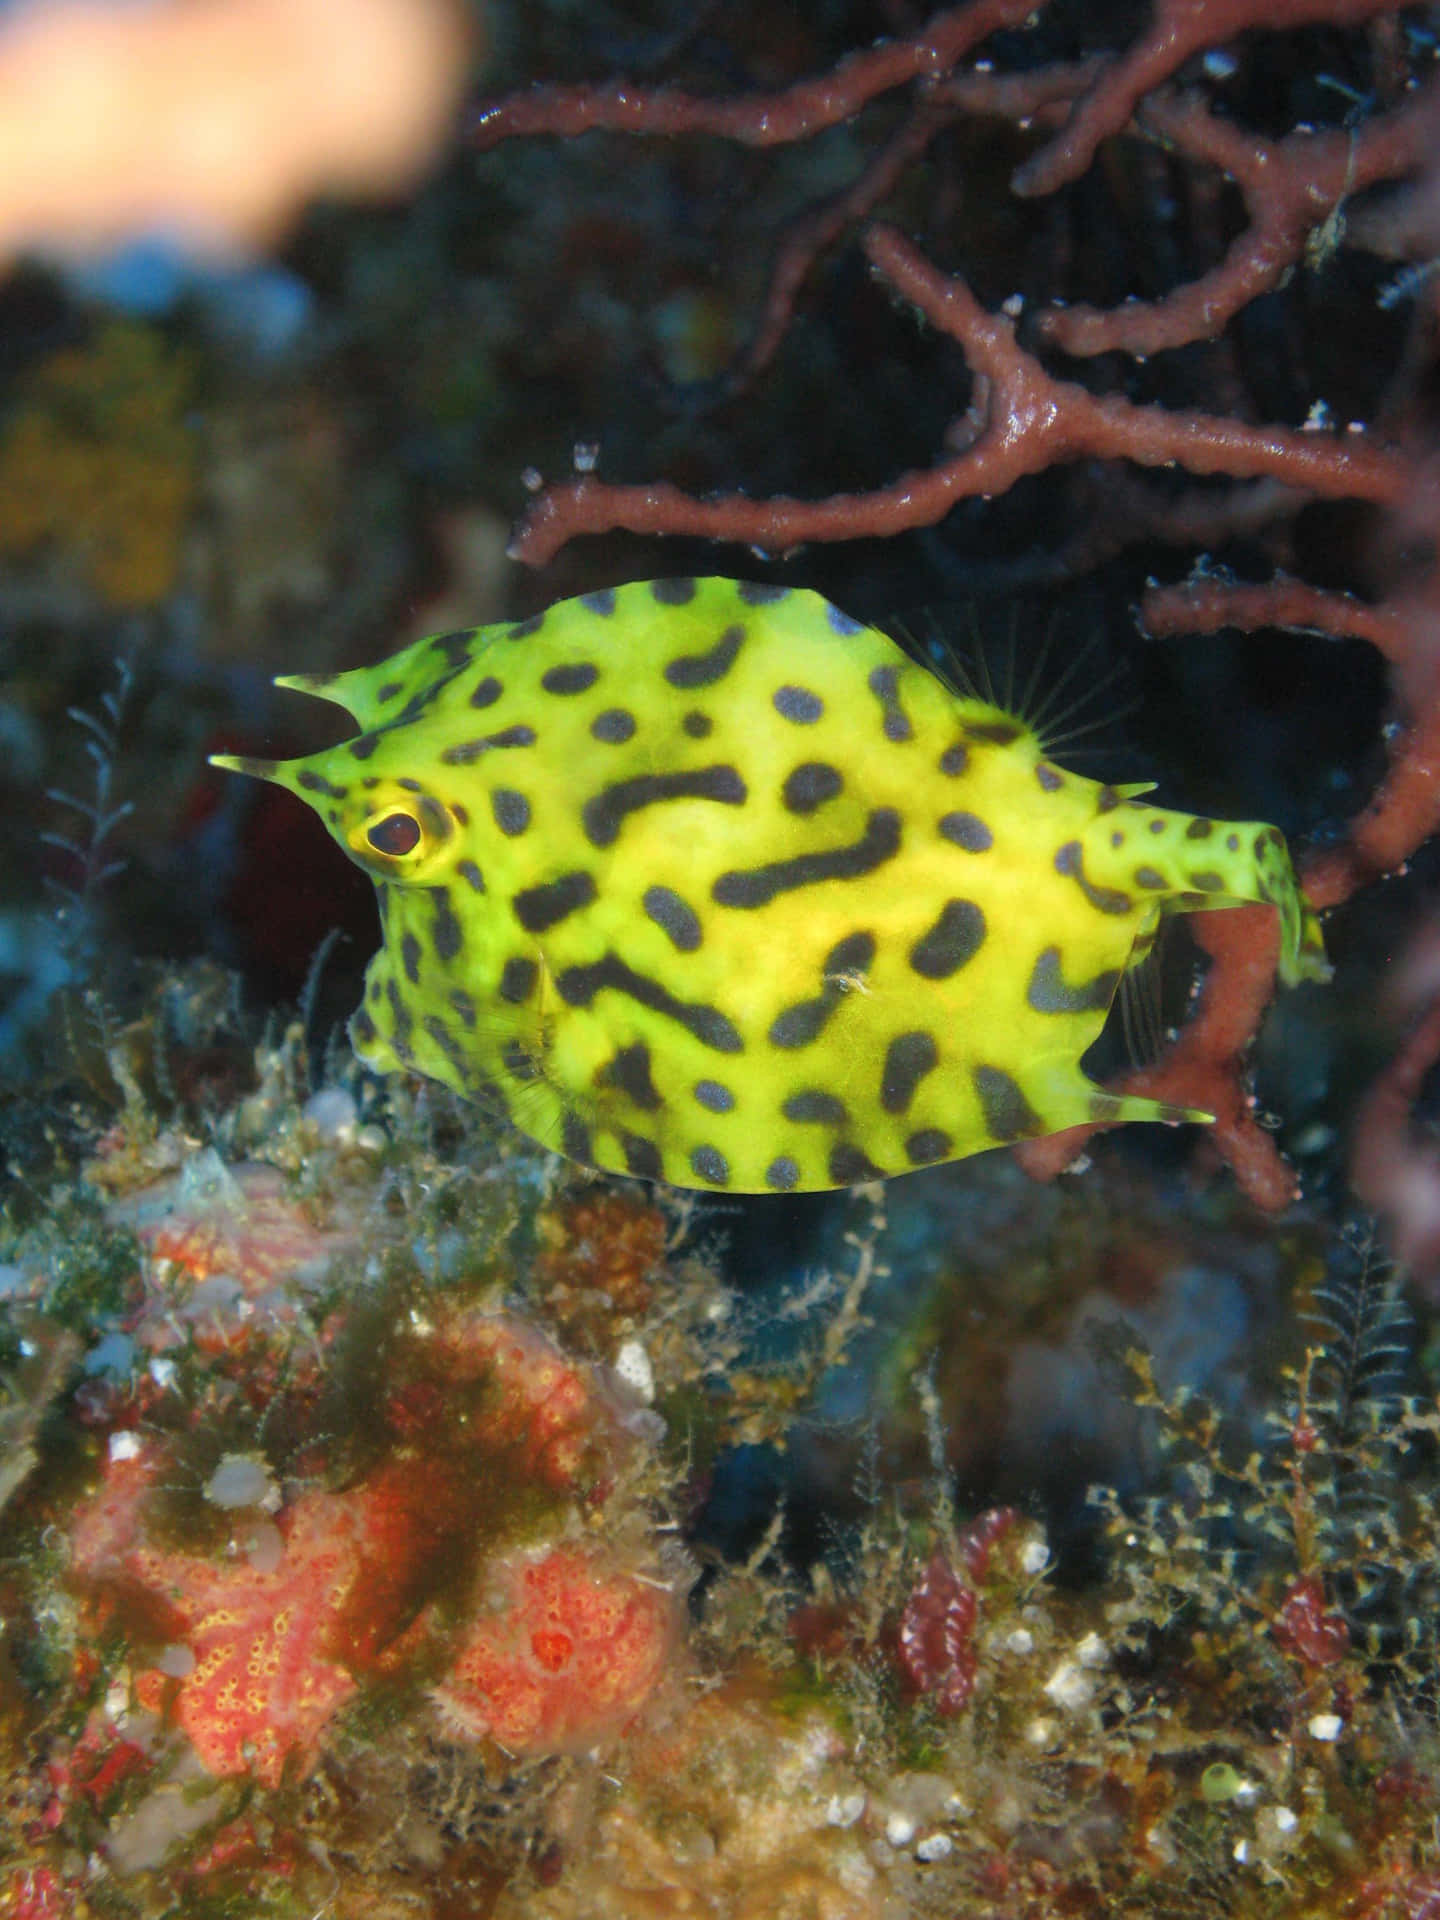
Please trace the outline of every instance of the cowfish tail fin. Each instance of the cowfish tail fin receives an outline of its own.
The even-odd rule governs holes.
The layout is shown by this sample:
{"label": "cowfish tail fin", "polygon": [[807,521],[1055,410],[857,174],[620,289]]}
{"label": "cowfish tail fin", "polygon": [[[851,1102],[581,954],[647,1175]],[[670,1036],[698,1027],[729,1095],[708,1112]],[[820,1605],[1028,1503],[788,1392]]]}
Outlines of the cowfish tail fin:
{"label": "cowfish tail fin", "polygon": [[1283,835],[1272,827],[1257,849],[1262,894],[1274,903],[1280,913],[1282,936],[1278,975],[1284,986],[1295,986],[1304,981],[1328,982],[1334,972],[1327,957],[1318,916],[1303,892]]}

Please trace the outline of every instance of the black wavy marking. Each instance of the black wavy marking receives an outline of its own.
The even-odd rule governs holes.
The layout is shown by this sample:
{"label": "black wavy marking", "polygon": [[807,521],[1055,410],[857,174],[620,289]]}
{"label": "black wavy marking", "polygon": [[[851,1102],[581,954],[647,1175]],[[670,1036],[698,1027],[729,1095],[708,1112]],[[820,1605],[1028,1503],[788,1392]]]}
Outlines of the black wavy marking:
{"label": "black wavy marking", "polygon": [[621,957],[611,952],[598,962],[568,967],[556,977],[556,987],[562,999],[570,1006],[588,1007],[598,992],[608,989],[623,993],[645,1007],[676,1022],[706,1046],[723,1053],[741,1053],[745,1045],[739,1032],[719,1009],[700,1003],[685,1003],[670,993],[662,984],[630,967]]}
{"label": "black wavy marking", "polygon": [[533,746],[537,738],[535,730],[525,724],[516,724],[492,734],[457,743],[443,750],[440,756],[442,764],[455,766],[472,764],[490,750]]}
{"label": "black wavy marking", "polygon": [[712,886],[712,897],[719,905],[752,910],[766,905],[779,894],[832,879],[847,880],[866,876],[897,856],[901,842],[901,814],[893,808],[877,808],[870,813],[863,836],[849,845],[807,853],[752,869],[729,871],[719,876]]}
{"label": "black wavy marking", "polygon": [[1133,903],[1129,895],[1121,891],[1092,883],[1084,874],[1082,846],[1078,840],[1071,840],[1062,845],[1054,857],[1054,869],[1063,876],[1075,878],[1090,904],[1103,914],[1122,915],[1131,911]]}
{"label": "black wavy marking", "polygon": [[511,906],[521,925],[530,933],[544,932],[575,912],[591,904],[598,897],[594,878],[587,870],[573,870],[550,882],[516,892]]}
{"label": "black wavy marking", "polygon": [[1027,989],[1027,1003],[1033,1010],[1043,1014],[1064,1014],[1103,1011],[1110,1006],[1120,979],[1119,970],[1108,970],[1073,988],[1064,980],[1061,964],[1061,949],[1057,946],[1051,946],[1042,951],[1035,964]]}
{"label": "black wavy marking", "polygon": [[873,963],[876,947],[874,936],[862,931],[846,936],[833,947],[822,962],[822,988],[819,995],[784,1008],[773,1021],[767,1036],[772,1045],[788,1051],[811,1045],[817,1039],[840,1004],[856,975],[863,975]]}
{"label": "black wavy marking", "polygon": [[709,800],[728,805],[743,805],[749,793],[736,768],[722,764],[705,768],[639,776],[613,783],[585,803],[581,821],[588,838],[598,848],[614,844],[627,816],[634,811],[670,800],[691,798]]}
{"label": "black wavy marking", "polygon": [[653,1081],[650,1048],[643,1042],[637,1042],[618,1050],[596,1075],[597,1084],[615,1087],[626,1095],[636,1106],[645,1111],[656,1111],[664,1102]]}
{"label": "black wavy marking", "polygon": [[996,1141],[1007,1142],[1045,1132],[1044,1123],[1030,1105],[1017,1082],[1001,1069],[984,1065],[973,1068],[972,1078],[989,1133]]}
{"label": "black wavy marking", "polygon": [[667,663],[663,671],[665,680],[676,689],[688,690],[715,684],[731,670],[746,636],[744,627],[737,624],[727,627],[713,646],[703,653],[681,655]]}
{"label": "black wavy marking", "polygon": [[897,744],[913,739],[913,728],[899,701],[899,668],[892,664],[872,669],[867,681],[869,688],[881,702],[883,731],[887,740]]}

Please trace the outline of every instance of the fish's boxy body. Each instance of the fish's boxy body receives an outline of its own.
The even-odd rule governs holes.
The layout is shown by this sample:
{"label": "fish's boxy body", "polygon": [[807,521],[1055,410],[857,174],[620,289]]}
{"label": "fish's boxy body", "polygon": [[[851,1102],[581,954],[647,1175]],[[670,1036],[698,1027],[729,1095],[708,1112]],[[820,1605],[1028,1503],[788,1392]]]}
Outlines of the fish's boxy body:
{"label": "fish's boxy body", "polygon": [[1322,940],[1275,827],[1197,819],[1057,768],[1022,720],[953,691],[889,640],[808,591],[717,579],[635,583],[562,603],[528,620],[428,639],[370,670],[279,683],[339,702],[364,730],[348,743],[286,764],[223,758],[216,763],[278,781],[309,801],[377,885],[384,935],[350,1031],[360,1057],[378,1070],[417,1069],[472,1097],[498,1100],[526,1133],[579,1161],[685,1186],[766,1192],[825,1188],[896,1173],[1088,1121],[1210,1117],[1100,1090],[1080,1070],[1124,973],[1148,951],[1163,914],[1267,901],[1282,915],[1282,978],[1326,977]]}

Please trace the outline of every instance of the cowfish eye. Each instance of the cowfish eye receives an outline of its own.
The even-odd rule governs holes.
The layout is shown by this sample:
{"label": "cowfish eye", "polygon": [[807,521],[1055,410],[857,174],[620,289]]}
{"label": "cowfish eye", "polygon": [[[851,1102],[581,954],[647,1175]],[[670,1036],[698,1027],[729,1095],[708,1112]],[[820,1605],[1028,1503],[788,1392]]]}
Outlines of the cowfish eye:
{"label": "cowfish eye", "polygon": [[412,814],[396,811],[373,824],[366,830],[366,839],[370,848],[377,853],[392,857],[402,857],[414,851],[422,840],[422,826]]}

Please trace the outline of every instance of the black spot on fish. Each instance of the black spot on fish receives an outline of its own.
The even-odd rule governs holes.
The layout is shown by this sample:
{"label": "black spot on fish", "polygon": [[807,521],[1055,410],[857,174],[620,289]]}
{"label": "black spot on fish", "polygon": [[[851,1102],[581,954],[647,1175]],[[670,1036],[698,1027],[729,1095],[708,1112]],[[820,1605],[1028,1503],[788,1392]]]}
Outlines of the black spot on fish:
{"label": "black spot on fish", "polygon": [[694,738],[706,738],[713,732],[714,722],[710,717],[701,711],[691,709],[682,718],[682,727],[687,736]]}
{"label": "black spot on fish", "polygon": [[1012,720],[995,720],[997,721],[965,723],[964,732],[971,742],[1004,746],[1012,744],[1023,736],[1025,729],[1021,724]]}
{"label": "black spot on fish", "polygon": [[681,655],[667,663],[663,671],[667,683],[678,689],[687,690],[713,685],[729,673],[745,639],[745,629],[737,624],[725,628],[715,645],[703,653]]}
{"label": "black spot on fish", "polygon": [[699,916],[677,892],[663,886],[654,886],[646,890],[642,902],[646,915],[664,931],[680,952],[692,952],[698,949],[703,940],[703,929]]}
{"label": "black spot on fish", "polygon": [[596,963],[568,967],[557,976],[556,989],[569,1006],[589,1006],[598,992],[606,989],[618,991],[682,1026],[705,1045],[719,1052],[740,1053],[744,1044],[740,1033],[720,1010],[702,1003],[682,1002],[659,982],[637,971],[612,952]]}
{"label": "black spot on fish", "polygon": [[353,1042],[363,1047],[373,1046],[378,1038],[378,1032],[374,1022],[368,1011],[361,1007],[352,1017],[349,1023],[349,1029]]}
{"label": "black spot on fish", "polygon": [[945,905],[935,922],[910,950],[909,961],[911,968],[923,977],[936,980],[949,978],[973,958],[984,942],[986,931],[985,915],[976,903],[962,899],[950,899]]}
{"label": "black spot on fish", "polygon": [[1158,835],[1165,833],[1168,822],[1162,817],[1153,817],[1148,824],[1150,833]]}
{"label": "black spot on fish", "polygon": [[392,1039],[397,1047],[407,1047],[413,1028],[413,1019],[409,1008],[402,997],[397,981],[391,976],[386,979],[386,992],[393,1023]]}
{"label": "black spot on fish", "polygon": [[686,605],[695,598],[697,590],[695,579],[689,577],[671,578],[650,582],[650,593],[658,604],[670,606]]}
{"label": "black spot on fish", "polygon": [[938,1128],[927,1128],[918,1130],[907,1137],[905,1144],[906,1153],[912,1164],[917,1166],[931,1164],[944,1159],[951,1154],[953,1147],[952,1136]]}
{"label": "black spot on fish", "polygon": [[873,963],[876,952],[876,942],[874,936],[864,930],[844,936],[826,955],[822,964],[822,976],[827,986],[847,986],[853,983],[853,976],[867,971]]}
{"label": "black spot on fish", "polygon": [[592,614],[608,618],[614,614],[616,607],[616,596],[613,589],[606,588],[580,595],[581,604]]}
{"label": "black spot on fish", "polygon": [[1072,840],[1061,846],[1054,857],[1054,869],[1062,875],[1076,879],[1087,899],[1100,913],[1122,915],[1131,911],[1133,904],[1129,895],[1121,891],[1093,884],[1084,874],[1082,849],[1079,841]]}
{"label": "black spot on fish", "polygon": [[530,637],[542,630],[546,617],[546,612],[542,611],[511,624],[507,633],[507,639],[516,640]]}
{"label": "black spot on fish", "polygon": [[1027,1003],[1034,1011],[1044,1014],[1065,1014],[1101,1011],[1109,1007],[1119,981],[1119,970],[1107,970],[1077,987],[1071,987],[1064,980],[1059,946],[1051,946],[1043,951],[1035,963],[1027,989]]}
{"label": "black spot on fish", "polygon": [[782,789],[782,800],[787,809],[795,814],[808,815],[843,791],[844,779],[839,770],[825,763],[812,761],[800,764],[787,776]]}
{"label": "black spot on fish", "polygon": [[501,999],[513,1004],[519,1004],[529,999],[534,989],[538,976],[538,964],[528,957],[512,956],[505,961],[500,977],[498,991]]}
{"label": "black spot on fish", "polygon": [[791,1050],[810,1045],[819,1037],[838,1004],[839,996],[831,992],[792,1005],[784,1009],[772,1022],[767,1036],[771,1044],[782,1049]]}
{"label": "black spot on fish", "polygon": [[789,1096],[782,1105],[782,1115],[791,1122],[842,1125],[849,1119],[848,1111],[843,1101],[831,1093],[818,1089],[804,1089]]}
{"label": "black spot on fish", "polygon": [[500,699],[503,691],[502,683],[493,676],[486,676],[479,681],[470,695],[469,704],[472,708],[483,709],[492,705]]}
{"label": "black spot on fish", "polygon": [[451,962],[460,954],[463,944],[463,931],[462,926],[451,905],[448,894],[444,888],[438,887],[431,890],[434,919],[432,929],[432,938],[436,954],[442,961]]}
{"label": "black spot on fish", "polygon": [[1102,1091],[1098,1091],[1091,1094],[1089,1102],[1089,1113],[1092,1120],[1102,1123],[1115,1122],[1120,1116],[1123,1102],[1119,1097]]}
{"label": "black spot on fish", "polygon": [[462,826],[468,826],[470,818],[469,811],[461,802],[451,800],[450,805],[450,810],[456,822]]}
{"label": "black spot on fish", "polygon": [[369,759],[375,752],[382,736],[378,733],[369,733],[362,736],[348,743],[348,750],[355,759],[363,761]]}
{"label": "black spot on fish", "polygon": [[709,1184],[722,1187],[729,1185],[730,1171],[728,1163],[721,1151],[710,1145],[701,1145],[693,1149],[690,1158],[691,1167],[698,1176]]}
{"label": "black spot on fish", "polygon": [[456,872],[474,892],[483,894],[486,890],[483,873],[475,861],[467,858],[457,863]]}
{"label": "black spot on fish", "polygon": [[660,1153],[654,1143],[636,1134],[621,1129],[619,1136],[627,1170],[636,1177],[657,1180],[663,1178],[663,1165]]}
{"label": "black spot on fish", "polygon": [[349,788],[331,782],[313,769],[305,768],[296,776],[297,784],[308,791],[321,792],[332,798],[343,799],[348,796]]}
{"label": "black spot on fish", "polygon": [[636,721],[629,711],[619,708],[610,708],[600,713],[591,723],[590,731],[593,738],[605,744],[624,744],[632,738],[636,731]]}
{"label": "black spot on fish", "polygon": [[834,633],[842,637],[850,637],[864,630],[862,623],[827,601],[825,610],[827,622]]}
{"label": "black spot on fish", "polygon": [[1204,892],[1224,892],[1225,882],[1221,874],[1213,870],[1187,873],[1187,878],[1192,886]]}
{"label": "black spot on fish", "polygon": [[611,846],[618,837],[627,815],[640,809],[674,799],[703,799],[734,806],[744,805],[748,792],[735,767],[723,764],[704,768],[635,776],[610,785],[586,802],[581,817],[588,839],[597,847]]}
{"label": "black spot on fish", "polygon": [[1065,784],[1064,776],[1056,769],[1042,761],[1036,765],[1036,778],[1041,788],[1047,792],[1056,792],[1064,788]]}
{"label": "black spot on fish", "polygon": [[862,839],[848,845],[804,854],[753,869],[729,871],[719,876],[712,887],[712,897],[719,905],[747,909],[762,907],[781,893],[832,879],[845,880],[864,877],[895,857],[901,845],[901,816],[896,809],[880,808],[871,811]]}
{"label": "black spot on fish", "polygon": [[413,933],[408,932],[404,935],[401,945],[402,967],[411,985],[418,986],[420,965],[422,954],[420,943]]}
{"label": "black spot on fish", "polygon": [[477,1025],[478,1014],[475,1002],[472,996],[463,989],[455,988],[450,991],[449,1000],[452,1007],[465,1026],[471,1030]]}
{"label": "black spot on fish", "polygon": [[531,1051],[520,1042],[512,1040],[506,1043],[501,1054],[502,1063],[511,1077],[523,1083],[530,1083],[542,1077],[543,1069],[540,1062]]}
{"label": "black spot on fish", "polygon": [[545,932],[571,914],[591,904],[598,895],[593,875],[582,869],[569,872],[553,881],[516,892],[511,906],[521,925],[532,934]]}
{"label": "black spot on fish", "polygon": [[786,598],[792,591],[789,587],[767,583],[748,581],[737,582],[738,597],[748,605],[770,605]]}
{"label": "black spot on fish", "polygon": [[465,1083],[471,1079],[470,1064],[457,1037],[443,1020],[433,1015],[427,1015],[422,1022],[426,1032],[445,1055]]}
{"label": "black spot on fish", "polygon": [[1134,877],[1136,884],[1144,890],[1163,890],[1168,884],[1165,875],[1158,870],[1148,865],[1142,865],[1135,870]]}
{"label": "black spot on fish", "polygon": [[1189,823],[1186,829],[1186,838],[1192,840],[1201,840],[1208,839],[1214,833],[1214,823],[1208,818],[1194,818]]}
{"label": "black spot on fish", "polygon": [[798,1183],[800,1172],[798,1163],[789,1155],[782,1155],[773,1160],[767,1168],[764,1177],[768,1186],[777,1191],[786,1192],[793,1190]]}
{"label": "black spot on fish", "polygon": [[377,690],[376,699],[378,704],[386,704],[403,691],[403,683],[396,681],[386,683]]}
{"label": "black spot on fish", "polygon": [[593,1144],[589,1129],[577,1114],[567,1111],[563,1116],[561,1134],[561,1151],[571,1159],[588,1164],[594,1164]]}
{"label": "black spot on fish", "polygon": [[492,734],[453,744],[442,751],[440,757],[442,764],[455,766],[472,764],[490,750],[533,746],[537,738],[535,730],[526,725],[518,724]]}
{"label": "black spot on fish", "polygon": [[542,676],[541,685],[547,692],[558,695],[576,695],[584,692],[594,685],[599,676],[599,668],[592,663],[584,662],[560,665],[550,669]]}
{"label": "black spot on fish", "polygon": [[693,1090],[694,1097],[702,1106],[715,1113],[731,1112],[735,1105],[735,1096],[731,1089],[712,1079],[702,1079],[695,1083]]}
{"label": "black spot on fish", "polygon": [[530,826],[532,814],[530,802],[523,794],[506,787],[498,787],[491,792],[491,807],[497,825],[501,832],[512,838],[521,834]]}
{"label": "black spot on fish", "polygon": [[474,630],[452,632],[431,637],[429,644],[431,649],[443,655],[452,669],[460,669],[469,663],[475,639]]}
{"label": "black spot on fish", "polygon": [[596,1076],[598,1084],[617,1087],[637,1106],[646,1111],[654,1111],[664,1103],[653,1081],[650,1048],[643,1042],[637,1042],[619,1050]]}
{"label": "black spot on fish", "polygon": [[938,1051],[932,1035],[922,1030],[915,1030],[894,1037],[887,1048],[881,1079],[881,1106],[890,1114],[902,1114],[908,1110],[920,1081],[938,1065]]}
{"label": "black spot on fish", "polygon": [[973,1068],[972,1078],[988,1131],[994,1140],[1006,1142],[1044,1132],[1044,1124],[1030,1106],[1017,1082],[1001,1069],[984,1065]]}
{"label": "black spot on fish", "polygon": [[416,808],[426,829],[435,840],[440,841],[448,839],[453,831],[453,823],[445,807],[431,795],[421,795]]}
{"label": "black spot on fish", "polygon": [[969,757],[967,747],[962,743],[957,743],[944,750],[937,764],[940,772],[949,777],[957,777],[966,771]]}
{"label": "black spot on fish", "polygon": [[1235,833],[1231,833],[1227,835],[1226,841],[1227,849],[1232,852],[1238,852],[1240,845],[1239,835]]}
{"label": "black spot on fish", "polygon": [[822,699],[810,690],[791,684],[786,684],[778,689],[773,696],[773,704],[777,712],[784,718],[798,725],[815,724],[822,716],[825,707]]}
{"label": "black spot on fish", "polygon": [[851,1185],[858,1182],[883,1178],[883,1171],[858,1147],[849,1143],[837,1143],[830,1152],[828,1163],[829,1178],[835,1185]]}
{"label": "black spot on fish", "polygon": [[873,668],[866,683],[882,704],[882,728],[886,738],[894,743],[905,743],[913,737],[913,727],[900,704],[898,696],[899,668],[893,664]]}
{"label": "black spot on fish", "polygon": [[782,1010],[772,1023],[768,1035],[771,1044],[789,1051],[806,1046],[818,1038],[858,974],[863,974],[873,962],[876,946],[873,936],[861,931],[845,937],[830,950],[822,964],[822,990],[818,996],[794,1004]]}
{"label": "black spot on fish", "polygon": [[1120,805],[1120,795],[1110,785],[1104,785],[1099,790],[1096,801],[1097,812],[1102,814],[1113,810]]}
{"label": "black spot on fish", "polygon": [[992,832],[984,821],[971,812],[956,810],[943,815],[938,824],[941,835],[966,851],[977,853],[989,850],[994,844]]}

